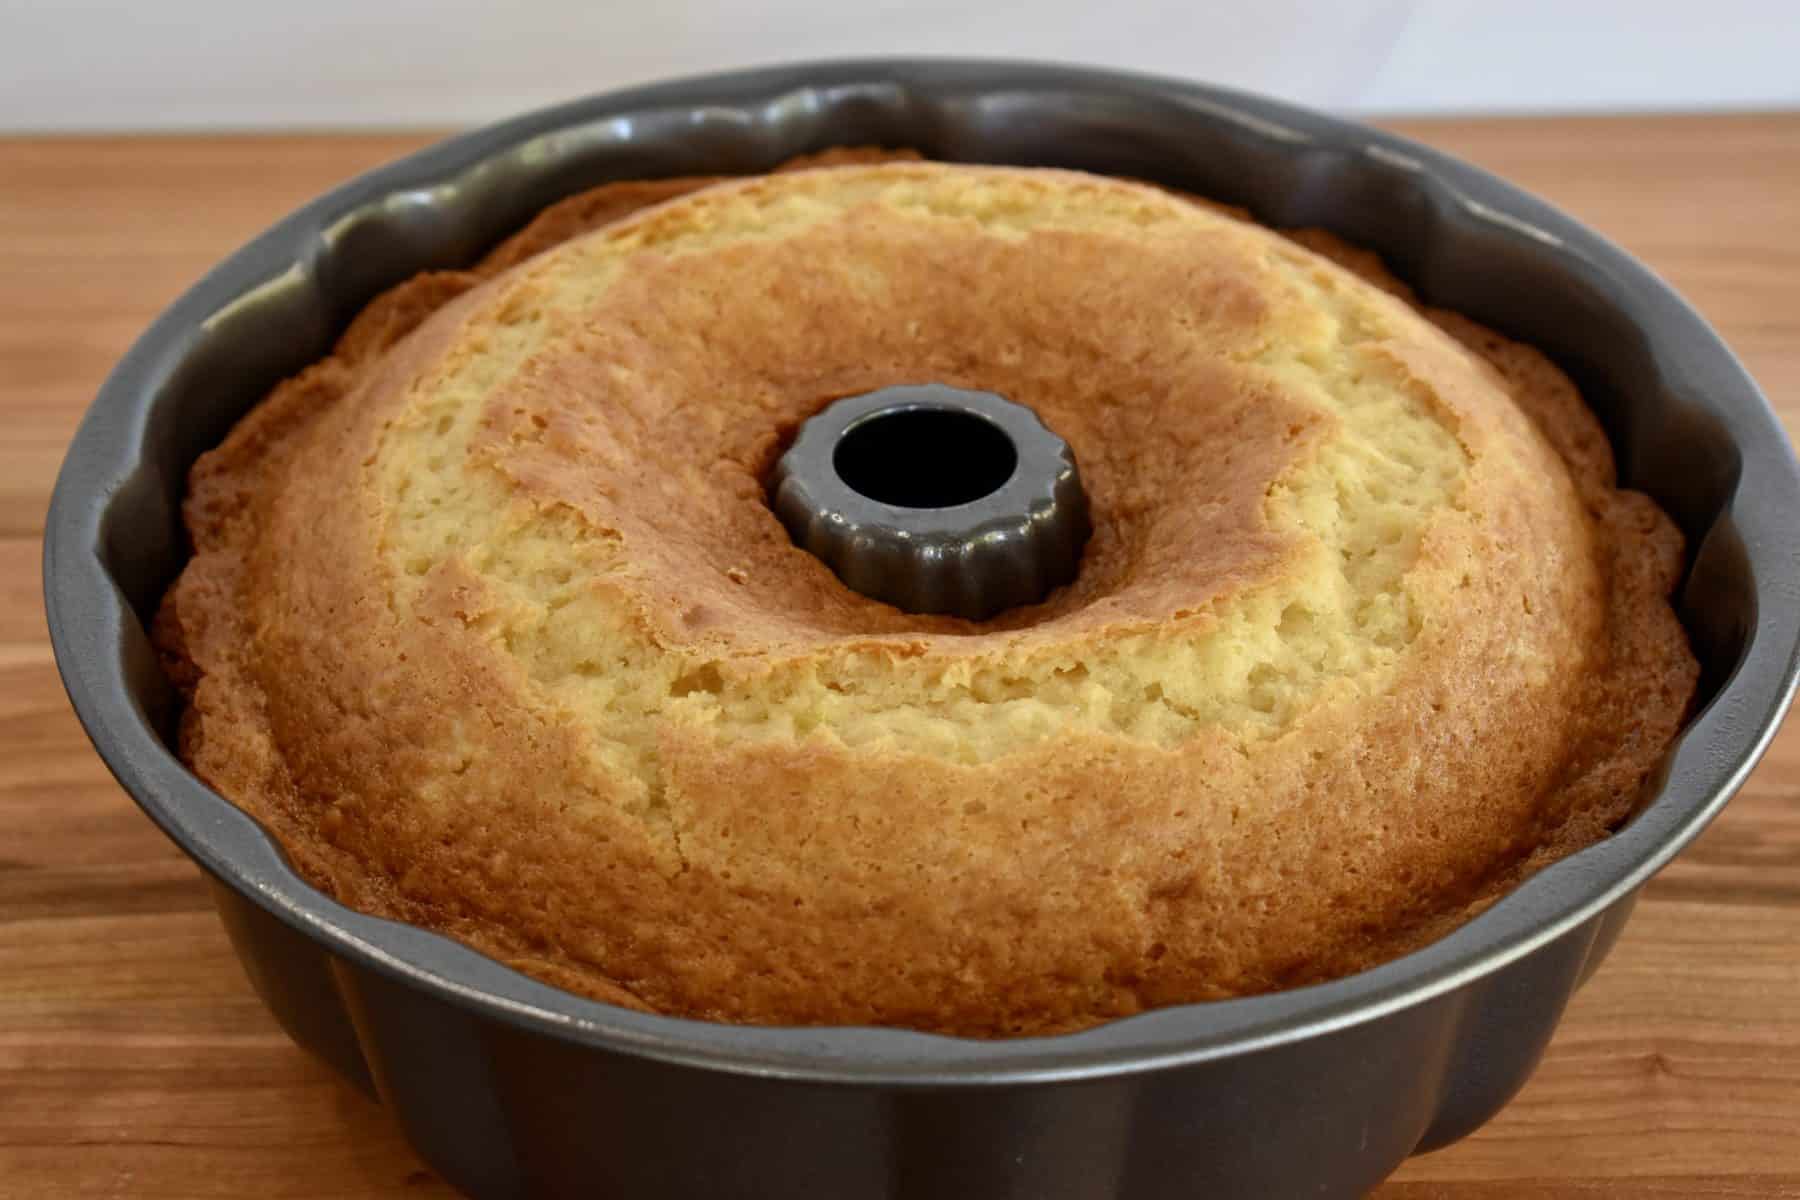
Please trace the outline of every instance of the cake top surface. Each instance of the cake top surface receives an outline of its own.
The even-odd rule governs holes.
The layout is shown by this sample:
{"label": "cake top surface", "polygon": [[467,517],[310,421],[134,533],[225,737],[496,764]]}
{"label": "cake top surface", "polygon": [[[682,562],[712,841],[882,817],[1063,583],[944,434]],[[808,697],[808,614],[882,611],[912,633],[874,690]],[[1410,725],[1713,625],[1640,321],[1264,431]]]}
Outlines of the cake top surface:
{"label": "cake top surface", "polygon": [[[1499,421],[1517,413],[1488,371],[1399,302],[1265,231],[1147,188],[1070,174],[904,165],[786,175],[720,188],[559,248],[498,285],[443,343],[408,362],[407,401],[382,436],[368,488],[383,499],[383,540],[399,603],[443,614],[432,573],[456,563],[503,597],[486,631],[538,681],[616,730],[618,713],[732,724],[748,737],[808,733],[982,757],[1074,727],[1171,745],[1203,723],[1249,738],[1268,735],[1321,688],[1378,687],[1416,631],[1414,606],[1436,602],[1414,571],[1426,527],[1463,487],[1470,451],[1457,437],[1467,413]],[[991,389],[1027,406],[1072,443],[1103,516],[1077,582],[1048,600],[982,624],[905,614],[850,592],[774,527],[761,494],[770,464],[799,421],[840,395],[924,380]],[[630,659],[629,679],[595,666]]]}

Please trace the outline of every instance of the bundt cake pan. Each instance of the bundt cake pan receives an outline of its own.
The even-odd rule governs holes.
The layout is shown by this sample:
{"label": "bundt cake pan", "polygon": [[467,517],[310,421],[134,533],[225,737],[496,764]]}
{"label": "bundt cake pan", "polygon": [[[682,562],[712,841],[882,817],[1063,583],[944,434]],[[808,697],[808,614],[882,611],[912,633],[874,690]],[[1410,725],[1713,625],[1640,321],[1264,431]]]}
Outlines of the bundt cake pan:
{"label": "bundt cake pan", "polygon": [[[1412,1154],[1464,1136],[1506,1103],[1532,1070],[1568,999],[1617,937],[1639,888],[1718,812],[1766,747],[1793,692],[1800,632],[1800,474],[1777,419],[1717,335],[1650,271],[1565,215],[1482,172],[1396,136],[1233,91],[1095,70],[965,61],[876,61],[792,66],[685,80],[594,97],[455,138],[361,178],[303,208],[224,262],[159,319],[108,379],[72,444],[47,518],[45,590],[56,658],[75,708],[105,761],[138,803],[211,877],[219,910],[255,987],[293,1038],[387,1104],[426,1163],[471,1196],[1088,1198],[1358,1196]],[[1320,225],[1379,252],[1426,297],[1546,350],[1576,379],[1610,431],[1626,484],[1653,494],[1687,532],[1692,561],[1677,604],[1704,667],[1699,706],[1636,817],[1611,838],[1540,873],[1474,921],[1424,950],[1355,977],[1262,997],[1170,1008],[1061,1037],[977,1042],[888,1029],[743,1028],[646,1015],[560,993],[432,933],[356,914],[302,883],[262,828],[188,774],[168,747],[175,705],[144,628],[188,551],[177,513],[188,466],[278,380],[325,354],[333,338],[376,292],[422,269],[463,265],[557,197],[613,179],[759,170],[808,150],[867,143],[915,147],[938,159],[1066,166],[1151,179],[1245,206],[1273,225]]]}

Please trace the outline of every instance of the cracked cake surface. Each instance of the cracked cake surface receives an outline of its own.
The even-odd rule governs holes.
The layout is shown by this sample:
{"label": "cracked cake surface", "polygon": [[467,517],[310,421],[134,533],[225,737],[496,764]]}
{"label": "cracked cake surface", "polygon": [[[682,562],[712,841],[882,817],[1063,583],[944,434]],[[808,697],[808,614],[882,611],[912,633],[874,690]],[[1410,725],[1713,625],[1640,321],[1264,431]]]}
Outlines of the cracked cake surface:
{"label": "cracked cake surface", "polygon": [[[1685,715],[1697,669],[1666,598],[1681,569],[1680,535],[1650,500],[1616,487],[1606,437],[1567,379],[1543,357],[1455,315],[1424,308],[1370,256],[1319,232],[1275,233],[1230,210],[1145,185],[1056,170],[952,166],[840,151],[762,177],[611,184],[556,205],[472,270],[422,274],[373,302],[327,359],[283,384],[194,467],[186,513],[196,552],[157,617],[157,643],[187,699],[180,750],[200,777],[269,826],[305,877],[356,908],[437,929],[551,983],[629,1006],[732,1022],[895,1025],[978,1036],[1058,1032],[1171,1003],[1249,994],[1349,974],[1442,935],[1541,865],[1598,840],[1627,815]],[[1000,393],[1032,409],[1076,451],[1095,525],[1074,583],[985,622],[904,613],[854,593],[790,540],[765,502],[765,476],[799,423],[840,396],[922,381]]]}

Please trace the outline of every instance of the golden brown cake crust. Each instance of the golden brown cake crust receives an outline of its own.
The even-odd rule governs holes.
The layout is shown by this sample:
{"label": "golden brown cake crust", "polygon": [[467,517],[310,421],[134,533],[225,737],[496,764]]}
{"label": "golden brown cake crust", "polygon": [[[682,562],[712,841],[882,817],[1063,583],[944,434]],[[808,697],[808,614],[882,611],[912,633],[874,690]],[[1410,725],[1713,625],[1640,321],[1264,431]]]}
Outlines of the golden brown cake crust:
{"label": "golden brown cake crust", "polygon": [[[1314,230],[1274,238],[1215,207],[1069,173],[947,168],[843,151],[779,181],[678,180],[606,186],[554,206],[470,271],[422,275],[371,304],[327,359],[283,385],[194,467],[186,514],[197,552],[158,615],[156,638],[188,700],[180,748],[200,777],[270,826],[305,876],[354,907],[441,930],[543,979],[604,999],[679,1014],[757,1023],[883,1023],[975,1035],[1058,1032],[1163,1004],[1262,991],[1357,971],[1442,934],[1539,866],[1593,842],[1625,817],[1686,712],[1696,666],[1666,600],[1681,565],[1680,535],[1649,500],[1617,489],[1605,436],[1566,378],[1543,357],[1450,313],[1424,311],[1373,257]],[[839,395],[921,378],[1000,391],[1031,406],[1077,450],[1097,527],[1075,584],[986,624],[903,614],[853,594],[789,541],[762,501],[762,476],[797,422]]]}

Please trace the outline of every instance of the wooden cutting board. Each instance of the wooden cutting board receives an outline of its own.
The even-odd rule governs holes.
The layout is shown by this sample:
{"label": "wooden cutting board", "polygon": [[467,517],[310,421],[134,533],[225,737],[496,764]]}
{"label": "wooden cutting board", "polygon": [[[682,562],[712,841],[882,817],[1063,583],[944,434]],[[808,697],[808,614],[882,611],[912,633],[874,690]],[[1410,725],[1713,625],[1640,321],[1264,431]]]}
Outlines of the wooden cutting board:
{"label": "wooden cutting board", "polygon": [[[431,139],[391,136],[20,139],[0,142],[0,1197],[290,1198],[435,1197],[453,1194],[411,1155],[383,1113],[288,1043],[255,1001],[212,914],[199,875],[137,811],[101,768],[65,702],[46,643],[39,594],[39,540],[47,497],[67,439],[107,370],[148,321],[213,262],[310,196]],[[1649,887],[1612,959],[1575,1001],[1535,1079],[1496,1121],[1459,1145],[1411,1162],[1378,1194],[1387,1200],[1537,1200],[1550,1197],[1800,1197],[1800,721],[1793,723],[1717,825]],[[1666,276],[1722,330],[1794,428],[1800,421],[1800,114],[1671,118],[1480,120],[1395,123],[1395,128],[1488,167],[1589,221]]]}

